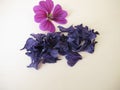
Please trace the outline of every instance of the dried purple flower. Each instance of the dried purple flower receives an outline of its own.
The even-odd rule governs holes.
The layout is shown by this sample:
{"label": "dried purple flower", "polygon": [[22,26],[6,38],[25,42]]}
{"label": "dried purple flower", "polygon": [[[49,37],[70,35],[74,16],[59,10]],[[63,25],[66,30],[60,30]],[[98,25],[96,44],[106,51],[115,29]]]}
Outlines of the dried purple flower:
{"label": "dried purple flower", "polygon": [[[89,53],[93,53],[94,51],[95,44],[98,43],[95,40],[95,39],[99,33],[98,32],[94,32],[94,30],[89,29],[87,26],[85,27],[84,28],[82,24],[80,25],[74,26],[76,27],[70,26],[69,28],[65,28],[61,26],[57,27],[59,28],[61,32],[48,33],[47,35],[43,34],[32,34],[30,35],[34,37],[32,38],[28,38],[25,45],[23,49],[25,49],[27,50],[26,55],[29,55],[27,56],[31,57],[31,64],[27,67],[33,67],[37,69],[38,69],[39,62],[40,63],[55,63],[59,60],[61,60],[58,57],[59,53],[61,55],[65,55],[65,56],[67,60],[67,64],[70,66],[74,66],[78,61],[78,60],[82,59],[82,56],[77,52],[80,52],[85,51]],[[68,34],[63,34],[66,33]]]}
{"label": "dried purple flower", "polygon": [[95,40],[96,36],[100,33],[96,32],[94,32],[93,28],[92,30],[87,27],[86,25],[84,28],[82,24],[80,25],[74,26],[76,27],[70,26],[69,28],[65,28],[61,26],[58,26],[58,28],[59,28],[61,32],[67,32],[68,34],[68,40],[67,41],[72,49],[72,51],[78,52],[82,51],[86,51],[90,53],[93,53],[94,51],[94,47],[97,42]]}
{"label": "dried purple flower", "polygon": [[55,32],[55,27],[53,23],[51,22],[54,21],[60,24],[66,24],[67,22],[67,20],[65,19],[67,15],[67,12],[63,10],[61,6],[58,4],[57,4],[54,9],[54,4],[52,0],[47,0],[45,1],[41,1],[40,0],[39,5],[35,6],[33,9],[35,13],[35,14],[34,18],[37,23],[40,23],[40,29],[43,30],[48,30],[50,32]]}
{"label": "dried purple flower", "polygon": [[69,52],[69,54],[68,52],[66,56],[67,62],[67,64],[70,66],[74,66],[77,62],[78,60],[82,59],[82,56],[76,52]]}

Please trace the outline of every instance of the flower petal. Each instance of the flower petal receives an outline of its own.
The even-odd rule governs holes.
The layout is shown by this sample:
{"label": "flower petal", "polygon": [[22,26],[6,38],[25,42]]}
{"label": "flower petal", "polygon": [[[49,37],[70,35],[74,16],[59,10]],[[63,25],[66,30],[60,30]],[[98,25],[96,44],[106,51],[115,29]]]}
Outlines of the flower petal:
{"label": "flower petal", "polygon": [[72,25],[68,28],[65,28],[61,26],[58,26],[59,30],[62,32],[72,32],[73,34],[74,28]]}
{"label": "flower petal", "polygon": [[58,50],[53,49],[53,50],[50,51],[51,56],[55,58],[59,57],[58,56]]}
{"label": "flower petal", "polygon": [[36,14],[34,17],[35,22],[40,23],[41,21],[45,20],[47,16],[46,15],[48,14]]}
{"label": "flower petal", "polygon": [[60,24],[66,24],[67,22],[67,20],[65,19],[58,18],[54,20],[56,22]]}
{"label": "flower petal", "polygon": [[58,4],[57,4],[54,9],[53,14],[54,17],[66,17],[67,16],[67,12],[61,9],[63,8]]}
{"label": "flower petal", "polygon": [[38,5],[33,7],[33,11],[36,13],[40,13],[38,12],[42,10],[42,8]]}
{"label": "flower petal", "polygon": [[35,6],[33,9],[36,14],[34,17],[34,20],[38,23],[47,18],[47,13],[43,10],[42,9],[40,6]]}
{"label": "flower petal", "polygon": [[32,36],[37,40],[35,41],[41,42],[44,40],[42,39],[46,37],[46,35],[44,34],[31,34],[31,36]]}
{"label": "flower petal", "polygon": [[45,30],[52,32],[55,32],[55,27],[51,21],[49,20],[43,20],[45,21],[41,22],[40,27],[40,29]]}
{"label": "flower petal", "polygon": [[40,68],[38,67],[40,62],[43,60],[39,59],[40,57],[39,53],[37,52],[27,52],[26,55],[29,55],[27,56],[31,57],[31,63],[28,67],[27,65],[28,68],[32,68],[32,67],[36,69]]}
{"label": "flower petal", "polygon": [[29,51],[35,46],[39,43],[38,42],[32,38],[28,38],[25,45],[21,50],[26,49],[28,51]]}
{"label": "flower petal", "polygon": [[64,18],[67,16],[67,12],[61,9],[63,8],[58,4],[55,6],[55,8],[53,12],[53,18],[54,16],[53,20],[61,24],[63,24],[67,23],[67,20]]}
{"label": "flower petal", "polygon": [[49,54],[45,53],[47,54],[43,54],[43,62],[41,63],[56,63],[58,61],[56,60],[60,60],[56,57],[54,57]]}
{"label": "flower petal", "polygon": [[79,53],[75,52],[71,52],[66,55],[67,63],[69,66],[73,66],[77,63],[79,59],[82,59],[82,57]]}
{"label": "flower petal", "polygon": [[95,44],[98,42],[94,40],[91,44],[86,47],[85,51],[87,51],[89,53],[93,53],[95,48]]}
{"label": "flower petal", "polygon": [[40,1],[40,3],[39,3],[43,10],[47,11],[48,13],[49,14],[50,14],[54,6],[54,4],[52,0],[48,0],[44,1]]}

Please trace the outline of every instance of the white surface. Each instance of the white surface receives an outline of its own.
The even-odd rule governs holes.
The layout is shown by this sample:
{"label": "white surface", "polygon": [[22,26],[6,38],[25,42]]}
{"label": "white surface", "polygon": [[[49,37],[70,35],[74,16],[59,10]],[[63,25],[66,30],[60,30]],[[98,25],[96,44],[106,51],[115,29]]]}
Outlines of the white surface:
{"label": "white surface", "polygon": [[83,54],[83,60],[78,62],[75,66],[71,68],[66,64],[66,60],[62,57],[64,59],[55,64],[46,64],[41,67],[38,71],[33,69],[29,69],[25,67],[30,63],[30,58],[24,55],[24,51],[20,51],[29,35],[29,34],[34,33],[41,33],[38,27],[38,24],[34,22],[33,18],[34,14],[32,9],[34,5],[38,4],[39,0],[0,0],[0,56],[0,90],[120,90],[120,34],[120,0],[54,0],[55,2],[60,4],[68,11],[69,15],[67,18],[69,22],[64,26],[70,26],[71,24],[76,25],[82,23],[89,26],[90,28],[94,28],[95,30],[100,32],[100,36],[97,39],[98,43],[95,50],[94,54]]}

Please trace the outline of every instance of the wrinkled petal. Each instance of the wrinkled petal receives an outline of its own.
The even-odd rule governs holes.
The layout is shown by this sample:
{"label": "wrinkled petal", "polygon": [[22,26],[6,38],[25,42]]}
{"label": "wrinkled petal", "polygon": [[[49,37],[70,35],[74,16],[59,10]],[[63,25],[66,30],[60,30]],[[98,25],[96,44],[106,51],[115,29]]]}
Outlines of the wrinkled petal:
{"label": "wrinkled petal", "polygon": [[69,66],[73,66],[77,63],[79,59],[82,59],[82,56],[76,52],[71,52],[66,55],[67,63]]}
{"label": "wrinkled petal", "polygon": [[70,28],[65,28],[61,26],[58,26],[59,30],[62,32],[69,32],[74,31],[74,27],[72,26],[68,27]]}
{"label": "wrinkled petal", "polygon": [[31,64],[26,67],[31,68],[39,69],[38,64],[39,66],[40,61],[36,61],[38,62],[32,62]]}
{"label": "wrinkled petal", "polygon": [[50,32],[55,32],[55,27],[52,22],[48,20],[43,20],[45,21],[41,22],[40,27],[40,29],[49,31]]}
{"label": "wrinkled petal", "polygon": [[32,38],[28,38],[24,47],[22,47],[24,48],[20,50],[26,49],[28,51],[32,49],[32,47],[33,47],[38,44],[38,42]]}
{"label": "wrinkled petal", "polygon": [[32,67],[36,69],[38,69],[38,66],[41,61],[40,57],[41,58],[40,52],[36,51],[38,52],[34,51],[31,50],[31,52],[27,52],[26,55],[28,55],[31,59],[31,64],[27,67]]}
{"label": "wrinkled petal", "polygon": [[44,20],[47,19],[47,15],[46,12],[41,10],[42,11],[38,11],[40,12],[38,13],[34,16],[34,20],[38,23],[39,23]]}
{"label": "wrinkled petal", "polygon": [[58,56],[58,50],[54,50],[54,49],[50,51],[51,56],[55,58],[59,57]]}
{"label": "wrinkled petal", "polygon": [[[34,67],[32,68],[38,69],[38,66],[41,61],[42,60],[38,59],[36,61],[33,59],[38,58],[34,55],[30,54],[28,55],[30,56],[32,60],[30,64],[31,65],[26,66],[29,68]],[[33,52],[33,54],[34,54],[34,53]]]}
{"label": "wrinkled petal", "polygon": [[67,12],[63,10],[62,9],[60,5],[59,4],[55,6],[53,13],[53,20],[58,23],[62,24],[66,24],[67,22],[68,21],[64,18],[67,16]]}
{"label": "wrinkled petal", "polygon": [[94,41],[92,43],[86,47],[85,51],[87,51],[89,53],[93,53],[95,48],[95,44],[98,42]]}
{"label": "wrinkled petal", "polygon": [[44,34],[31,34],[31,36],[32,36],[39,42],[43,41],[43,39],[47,36]]}
{"label": "wrinkled petal", "polygon": [[96,38],[97,34],[98,35],[100,34],[96,31],[95,33],[94,30],[90,30],[89,33],[90,33],[89,37],[91,40]]}
{"label": "wrinkled petal", "polygon": [[41,63],[57,63],[55,62],[59,59],[57,58],[56,58],[48,54],[44,54],[43,57],[43,62]]}
{"label": "wrinkled petal", "polygon": [[[64,55],[66,55],[69,51],[70,50],[67,42],[63,42],[59,41],[58,42],[55,46],[54,48],[58,49],[59,54]],[[65,39],[65,38],[64,37],[64,39]]]}
{"label": "wrinkled petal", "polygon": [[40,1],[39,6],[40,4],[41,8],[47,12],[49,13],[47,14],[50,14],[53,8],[54,4],[52,0],[48,0],[44,1]]}

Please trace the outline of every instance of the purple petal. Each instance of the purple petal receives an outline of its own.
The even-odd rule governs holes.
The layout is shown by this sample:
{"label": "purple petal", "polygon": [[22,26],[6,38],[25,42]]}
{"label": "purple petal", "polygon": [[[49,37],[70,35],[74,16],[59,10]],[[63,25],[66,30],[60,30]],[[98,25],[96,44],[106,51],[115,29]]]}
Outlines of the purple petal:
{"label": "purple petal", "polygon": [[33,10],[35,13],[39,13],[40,10],[41,12],[42,8],[38,5],[36,6],[34,6]]}
{"label": "purple petal", "polygon": [[71,52],[66,55],[67,62],[69,66],[73,66],[77,63],[79,59],[82,59],[82,57],[79,53],[75,52]]}
{"label": "purple petal", "polygon": [[60,60],[56,57],[54,57],[49,54],[45,53],[44,55],[43,53],[43,62],[41,63],[56,63],[58,61],[56,60]]}
{"label": "purple petal", "polygon": [[35,15],[34,18],[35,22],[39,23],[44,20],[46,19],[46,17],[41,15]]}
{"label": "purple petal", "polygon": [[38,52],[27,52],[26,55],[29,55],[27,56],[31,57],[31,63],[28,67],[27,65],[28,68],[32,67],[36,69],[38,69],[39,63],[43,60],[41,60]]}
{"label": "purple petal", "polygon": [[61,27],[63,26],[58,26],[58,27],[61,32],[73,32],[74,30],[74,28],[71,24],[71,26],[67,28]]}
{"label": "purple petal", "polygon": [[32,38],[28,38],[25,45],[21,50],[26,49],[27,51],[31,50],[31,48],[38,44],[38,42]]}
{"label": "purple petal", "polygon": [[67,20],[65,19],[58,18],[54,20],[56,22],[60,24],[66,24],[67,22]]}
{"label": "purple petal", "polygon": [[41,13],[40,11],[38,15],[37,13],[34,17],[35,22],[39,23],[47,18],[47,14],[46,13],[41,11]]}
{"label": "purple petal", "polygon": [[43,10],[46,10],[44,11],[48,12],[48,14],[50,14],[54,6],[54,4],[52,0],[47,0],[45,1],[40,1],[40,3],[39,3]]}
{"label": "purple petal", "polygon": [[63,24],[67,23],[67,20],[64,18],[67,16],[67,12],[61,9],[63,8],[58,4],[57,6],[56,4],[54,11],[53,12],[53,16],[54,18],[52,19],[58,23]]}
{"label": "purple petal", "polygon": [[85,51],[87,51],[89,53],[93,53],[95,48],[95,44],[98,42],[94,40],[91,44],[86,47]]}
{"label": "purple petal", "polygon": [[43,40],[46,36],[45,34],[31,34],[31,36],[32,36],[37,40],[35,41],[42,42]]}
{"label": "purple petal", "polygon": [[43,20],[45,21],[41,22],[40,27],[40,29],[45,30],[52,32],[55,32],[55,27],[51,21],[49,20]]}
{"label": "purple petal", "polygon": [[58,56],[58,50],[53,50],[55,49],[51,50],[51,51],[50,53],[52,57],[57,58]]}
{"label": "purple petal", "polygon": [[67,12],[61,9],[63,8],[58,4],[57,4],[54,9],[53,14],[53,16],[57,17],[61,16],[59,17],[63,16],[61,17],[66,17],[67,16]]}

